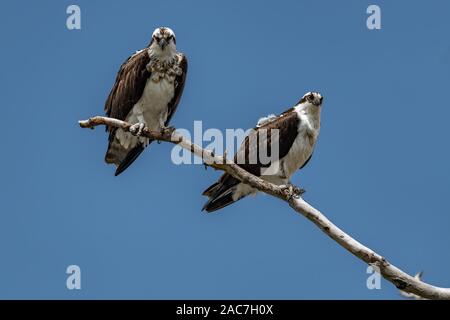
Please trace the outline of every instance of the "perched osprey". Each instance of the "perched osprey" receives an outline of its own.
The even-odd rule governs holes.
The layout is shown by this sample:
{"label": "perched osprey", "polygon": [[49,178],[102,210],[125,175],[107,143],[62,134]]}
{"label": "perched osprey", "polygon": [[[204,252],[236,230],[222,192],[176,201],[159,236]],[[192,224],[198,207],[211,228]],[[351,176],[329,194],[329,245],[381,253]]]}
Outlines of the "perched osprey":
{"label": "perched osprey", "polygon": [[[323,98],[318,92],[307,92],[294,107],[277,116],[271,115],[260,120],[257,125],[244,140],[234,158],[235,163],[247,171],[277,185],[290,185],[290,179],[293,173],[307,164],[311,157],[320,131],[320,117]],[[209,198],[203,209],[209,212],[213,212],[237,201],[250,194],[255,194],[257,190],[226,173],[220,177],[219,181],[212,185],[202,193]],[[260,155],[261,150],[265,149],[269,151],[278,143],[278,158],[271,162],[265,163],[261,160]],[[257,160],[252,162],[251,158]]]}
{"label": "perched osprey", "polygon": [[121,129],[109,128],[109,142],[104,161],[117,165],[115,175],[117,176],[132,164],[148,144],[153,141],[139,135],[144,127],[157,131],[167,126],[176,109],[182,95],[187,71],[187,58],[181,53],[177,52],[175,34],[169,27],[156,28],[148,46],[142,50],[138,51],[123,63],[117,75],[115,83],[105,103],[105,111],[107,116],[135,124],[130,129],[134,135]]}

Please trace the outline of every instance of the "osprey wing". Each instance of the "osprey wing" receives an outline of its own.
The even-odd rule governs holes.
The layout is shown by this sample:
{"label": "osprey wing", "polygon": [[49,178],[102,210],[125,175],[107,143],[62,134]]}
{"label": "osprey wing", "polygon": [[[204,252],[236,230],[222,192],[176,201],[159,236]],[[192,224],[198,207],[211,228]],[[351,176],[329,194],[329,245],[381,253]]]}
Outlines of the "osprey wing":
{"label": "osprey wing", "polygon": [[[127,59],[120,68],[116,78],[115,83],[105,103],[105,111],[107,116],[121,120],[125,120],[131,110],[141,97],[146,85],[147,80],[151,75],[151,74],[146,67],[150,60],[147,50],[142,50]],[[110,135],[110,139],[114,136],[113,133],[115,129],[109,127]]]}

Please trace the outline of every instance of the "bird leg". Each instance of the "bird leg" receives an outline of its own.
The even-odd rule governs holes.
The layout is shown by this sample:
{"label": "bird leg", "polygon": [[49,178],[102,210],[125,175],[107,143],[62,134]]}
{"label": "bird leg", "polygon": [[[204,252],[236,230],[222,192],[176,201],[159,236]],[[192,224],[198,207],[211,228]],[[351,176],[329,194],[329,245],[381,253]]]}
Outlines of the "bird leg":
{"label": "bird leg", "polygon": [[175,132],[176,128],[172,126],[168,126],[170,127],[164,127],[161,129],[161,133],[164,135],[168,135],[170,137]]}
{"label": "bird leg", "polygon": [[140,122],[135,124],[134,124],[130,126],[129,131],[131,134],[138,137],[141,136],[142,132],[146,125],[145,124],[145,123]]}
{"label": "bird leg", "polygon": [[288,201],[289,201],[293,199],[297,199],[306,192],[305,190],[296,186],[289,182],[285,185],[281,185],[280,188],[281,186],[284,190],[282,191],[286,194]]}
{"label": "bird leg", "polygon": [[[176,128],[172,126],[166,127],[162,126],[160,130],[160,133],[162,136],[170,138],[175,130],[176,130]],[[158,140],[157,143],[159,144],[162,142]]]}

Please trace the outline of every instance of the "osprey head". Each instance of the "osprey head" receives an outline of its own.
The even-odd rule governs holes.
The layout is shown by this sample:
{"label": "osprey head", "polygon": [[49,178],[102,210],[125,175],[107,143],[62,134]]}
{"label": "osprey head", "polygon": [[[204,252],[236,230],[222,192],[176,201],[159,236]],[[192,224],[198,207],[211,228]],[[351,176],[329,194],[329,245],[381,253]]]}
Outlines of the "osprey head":
{"label": "osprey head", "polygon": [[308,92],[302,97],[298,104],[301,104],[308,103],[318,107],[321,106],[323,99],[322,95],[320,93],[316,92]]}
{"label": "osprey head", "polygon": [[152,39],[149,46],[153,48],[159,47],[158,48],[162,51],[164,51],[167,47],[168,51],[169,49],[174,50],[176,49],[176,42],[175,35],[172,29],[171,29],[167,27],[162,27],[155,29],[152,35]]}

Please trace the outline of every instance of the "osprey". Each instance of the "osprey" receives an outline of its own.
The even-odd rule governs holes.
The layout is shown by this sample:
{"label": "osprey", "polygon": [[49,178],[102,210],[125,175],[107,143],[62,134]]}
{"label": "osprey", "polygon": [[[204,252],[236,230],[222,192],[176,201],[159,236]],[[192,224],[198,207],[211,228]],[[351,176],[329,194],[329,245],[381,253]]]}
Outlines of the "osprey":
{"label": "osprey", "polygon": [[[257,125],[244,140],[234,158],[234,162],[250,173],[277,185],[290,185],[290,179],[294,172],[304,167],[311,158],[320,130],[320,117],[323,98],[320,93],[308,91],[294,107],[277,116],[271,115],[259,120]],[[250,194],[255,194],[257,190],[228,174],[224,173],[219,180],[203,192],[209,199],[202,209],[211,212],[218,210],[237,201]],[[271,151],[276,143],[278,148],[278,157],[265,164],[261,158],[261,150],[266,149]],[[251,159],[257,160],[252,163]]]}
{"label": "osprey", "polygon": [[141,153],[152,141],[145,137],[141,136],[142,128],[147,127],[151,130],[158,131],[167,126],[175,111],[182,95],[187,71],[187,58],[181,53],[177,52],[175,34],[169,27],[156,28],[148,46],[142,50],[138,51],[123,63],[118,73],[113,87],[105,103],[105,111],[107,116],[132,123],[130,130],[133,134],[126,132],[121,129],[109,128],[109,143],[105,158],[106,163],[115,164],[117,168],[115,174],[117,176],[131,165]]}

